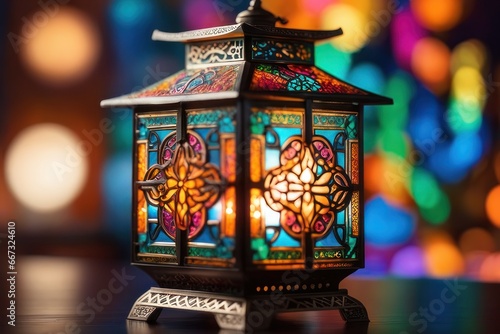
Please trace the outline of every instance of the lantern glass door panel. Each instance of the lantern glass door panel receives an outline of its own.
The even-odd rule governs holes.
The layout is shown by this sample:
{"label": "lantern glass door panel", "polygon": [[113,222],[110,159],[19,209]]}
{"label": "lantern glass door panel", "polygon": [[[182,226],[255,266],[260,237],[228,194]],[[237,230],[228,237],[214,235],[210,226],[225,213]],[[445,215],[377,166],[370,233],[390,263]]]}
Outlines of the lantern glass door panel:
{"label": "lantern glass door panel", "polygon": [[[134,135],[133,218],[132,262],[148,273],[159,284],[141,295],[132,307],[128,319],[152,322],[165,307],[214,313],[220,328],[249,331],[266,328],[275,312],[337,309],[346,321],[368,321],[364,305],[338,286],[342,279],[364,266],[363,213],[363,130],[362,125],[363,106],[367,104],[389,104],[393,101],[351,85],[316,67],[314,61],[315,42],[340,35],[342,30],[310,31],[275,27],[276,17],[262,8],[261,1],[252,1],[249,10],[238,14],[238,24],[179,33],[153,32],[153,39],[186,44],[186,68],[140,91],[103,101],[103,107],[131,107],[134,112]],[[270,302],[278,290],[284,302],[274,304],[267,317],[257,324],[252,317]]]}
{"label": "lantern glass door panel", "polygon": [[185,128],[179,130],[177,112],[173,113],[139,115],[136,120],[137,152],[136,158],[138,166],[137,181],[137,247],[135,251],[138,261],[177,264],[190,264],[213,267],[234,267],[235,210],[236,206],[234,181],[236,172],[235,165],[235,108],[218,108],[214,109],[181,111],[186,114]]}
{"label": "lantern glass door panel", "polygon": [[[250,178],[251,182],[250,197],[250,214],[251,244],[254,265],[270,268],[281,265],[293,265],[298,268],[311,264],[316,268],[360,266],[359,257],[360,246],[358,242],[359,232],[359,163],[358,112],[324,110],[320,109],[309,112],[303,109],[265,108],[252,108],[250,118]],[[306,117],[312,124],[312,131],[306,131]]]}

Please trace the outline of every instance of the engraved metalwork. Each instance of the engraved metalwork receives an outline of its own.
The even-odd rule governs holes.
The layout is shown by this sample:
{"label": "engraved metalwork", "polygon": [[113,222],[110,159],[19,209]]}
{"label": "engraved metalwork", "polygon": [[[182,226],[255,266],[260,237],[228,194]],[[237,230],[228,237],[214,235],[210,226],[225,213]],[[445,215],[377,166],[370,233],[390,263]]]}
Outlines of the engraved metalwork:
{"label": "engraved metalwork", "polygon": [[195,43],[187,45],[187,66],[194,65],[201,65],[236,61],[240,61],[244,60],[244,44],[243,39],[235,39],[231,40],[212,42]]}
{"label": "engraved metalwork", "polygon": [[[281,294],[279,299],[273,299],[267,295],[263,295],[249,299],[235,297],[219,294],[210,294],[184,290],[175,290],[160,288],[152,288],[136,300],[129,314],[128,319],[146,321],[155,321],[163,308],[177,309],[206,312],[214,314],[219,327],[223,329],[252,331],[266,329],[276,313],[315,310],[339,310],[343,320],[350,322],[365,322],[369,321],[366,309],[360,301],[348,295],[347,290],[343,289],[333,292],[319,295],[297,294]],[[254,321],[258,315],[260,321]],[[267,310],[264,315],[261,310]]]}
{"label": "engraved metalwork", "polygon": [[219,316],[217,320],[222,328],[229,329],[240,330],[244,328],[245,322],[246,307],[247,303],[245,299],[232,297],[223,295],[216,295],[184,290],[174,290],[158,288],[152,288],[136,300],[127,318],[132,320],[155,321],[162,309],[167,308],[207,312],[224,316]]}
{"label": "engraved metalwork", "polygon": [[157,30],[154,31],[152,37],[153,40],[166,41],[186,41],[196,39],[201,39],[207,37],[215,37],[233,33],[241,30],[241,24],[232,25],[202,29],[196,30],[177,33],[172,33],[164,32]]}
{"label": "engraved metalwork", "polygon": [[249,34],[255,34],[261,36],[270,36],[275,37],[277,36],[291,38],[306,40],[322,40],[338,36],[342,34],[342,29],[323,31],[312,31],[265,26],[252,26],[244,23],[242,24],[238,24],[211,28],[175,33],[164,32],[157,30],[153,31],[152,38],[153,40],[174,42],[188,41],[192,41],[200,39],[206,39],[216,37],[221,37],[235,35],[240,35],[244,33]]}

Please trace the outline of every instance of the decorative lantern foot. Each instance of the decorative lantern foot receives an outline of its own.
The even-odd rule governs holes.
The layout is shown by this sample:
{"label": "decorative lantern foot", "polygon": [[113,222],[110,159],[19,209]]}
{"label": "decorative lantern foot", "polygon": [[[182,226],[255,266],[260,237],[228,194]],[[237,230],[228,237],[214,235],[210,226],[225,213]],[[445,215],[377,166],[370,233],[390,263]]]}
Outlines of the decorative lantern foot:
{"label": "decorative lantern foot", "polygon": [[242,331],[254,330],[263,330],[268,328],[276,313],[283,312],[321,310],[339,310],[343,319],[348,322],[368,322],[369,320],[367,312],[363,304],[356,299],[348,295],[347,290],[343,289],[333,292],[317,294],[276,294],[272,296],[265,295],[250,298],[236,297],[220,294],[207,293],[185,290],[158,288],[152,288],[136,300],[129,314],[128,319],[142,321],[153,322],[157,319],[163,308],[169,308],[213,313],[218,324],[221,329]]}

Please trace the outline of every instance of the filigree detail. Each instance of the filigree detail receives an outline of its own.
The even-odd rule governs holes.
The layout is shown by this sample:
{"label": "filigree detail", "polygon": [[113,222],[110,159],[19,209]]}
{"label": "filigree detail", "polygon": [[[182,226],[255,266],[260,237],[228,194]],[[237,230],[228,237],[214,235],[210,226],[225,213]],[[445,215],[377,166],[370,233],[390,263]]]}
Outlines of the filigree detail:
{"label": "filigree detail", "polygon": [[216,292],[226,294],[231,294],[235,295],[242,294],[243,291],[236,281],[223,277],[213,277],[195,276],[178,274],[174,275],[163,273],[156,274],[156,272],[153,277],[160,287],[165,288],[211,292]]}
{"label": "filigree detail", "polygon": [[201,311],[233,315],[244,315],[245,311],[246,303],[244,299],[233,298],[220,295],[215,296],[207,295],[196,292],[170,290],[164,289],[152,288],[137,300],[134,308],[147,306],[156,307],[182,309],[197,311]]}
{"label": "filigree detail", "polygon": [[225,329],[241,330],[245,328],[245,317],[242,315],[219,314],[218,314],[215,314],[216,321],[220,328]]}
{"label": "filigree detail", "polygon": [[[134,320],[147,321],[154,321],[163,308],[208,312],[214,314],[218,324],[223,329],[241,330],[248,332],[265,329],[268,327],[275,313],[316,310],[339,310],[344,320],[349,321],[369,321],[367,312],[363,304],[356,299],[348,295],[347,290],[339,290],[334,292],[322,294],[290,294],[286,293],[278,300],[269,299],[269,295],[255,296],[248,299],[219,294],[210,294],[186,290],[176,290],[160,288],[152,288],[138,298],[127,318]],[[256,322],[255,314],[260,316]],[[263,309],[266,313],[261,313]]]}
{"label": "filigree detail", "polygon": [[153,33],[153,40],[174,41],[183,41],[200,38],[209,37],[219,36],[231,33],[237,31],[241,26],[241,24],[232,25],[217,27],[195,30],[177,33],[172,33],[155,30]]}
{"label": "filigree detail", "polygon": [[192,65],[209,64],[226,62],[237,61],[242,61],[244,58],[244,45],[242,39],[235,39],[233,40],[212,42],[196,43],[190,44],[187,48],[187,59],[188,65]]}
{"label": "filigree detail", "polygon": [[350,202],[351,194],[351,182],[342,167],[336,165],[334,151],[329,142],[323,137],[315,136],[310,146],[305,145],[300,136],[292,136],[283,146],[281,156],[281,166],[270,171],[265,180],[265,199],[270,208],[281,213],[280,223],[288,233],[296,238],[300,238],[304,232],[311,233],[316,237],[323,235],[328,231],[335,219],[335,213],[344,210]]}
{"label": "filigree detail", "polygon": [[156,309],[156,307],[140,306],[136,306],[131,310],[130,315],[131,317],[138,318],[148,318]]}

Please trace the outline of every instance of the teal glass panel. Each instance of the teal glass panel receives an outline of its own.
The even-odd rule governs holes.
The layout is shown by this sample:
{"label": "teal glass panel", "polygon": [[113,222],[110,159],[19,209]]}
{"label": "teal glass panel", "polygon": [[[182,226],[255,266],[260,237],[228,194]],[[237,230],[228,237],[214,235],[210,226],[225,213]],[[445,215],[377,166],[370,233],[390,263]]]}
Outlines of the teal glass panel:
{"label": "teal glass panel", "polygon": [[158,219],[158,208],[150,204],[148,204],[148,219]]}
{"label": "teal glass panel", "polygon": [[153,151],[155,152],[150,152],[148,155],[148,162],[149,166],[153,166],[151,165],[158,163],[158,155],[157,151]]}
{"label": "teal glass panel", "polygon": [[311,42],[305,42],[283,41],[258,38],[252,38],[252,59],[257,60],[275,61],[293,63],[297,63],[314,64],[314,44]]}

